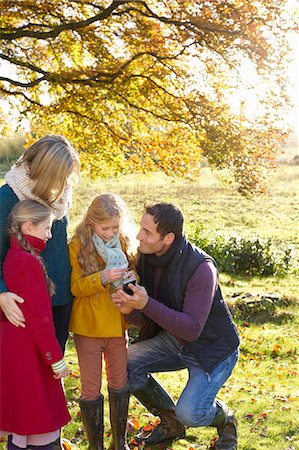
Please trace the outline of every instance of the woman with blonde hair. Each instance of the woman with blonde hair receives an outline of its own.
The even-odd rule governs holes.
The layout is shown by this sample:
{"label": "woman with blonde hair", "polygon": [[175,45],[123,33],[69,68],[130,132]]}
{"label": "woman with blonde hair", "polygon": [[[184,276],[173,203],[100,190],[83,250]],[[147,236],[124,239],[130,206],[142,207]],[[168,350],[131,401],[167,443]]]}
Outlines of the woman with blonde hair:
{"label": "woman with blonde hair", "polygon": [[11,210],[18,201],[26,199],[33,199],[50,208],[55,218],[52,230],[53,237],[46,248],[41,252],[48,272],[56,287],[55,294],[52,298],[53,314],[56,335],[62,349],[64,350],[68,334],[68,324],[72,299],[70,291],[70,275],[71,271],[68,254],[67,239],[68,211],[71,205],[72,189],[70,178],[72,174],[79,174],[80,163],[78,154],[67,139],[59,135],[48,135],[33,143],[6,174],[6,183],[0,189],[0,307],[10,322],[16,326],[25,327],[25,319],[18,304],[24,301],[21,297],[12,292],[8,292],[2,274],[2,265],[9,246],[9,242],[7,230],[8,217]]}
{"label": "woman with blonde hair", "polygon": [[134,274],[131,269],[135,266],[135,231],[130,223],[125,202],[119,196],[109,193],[99,195],[94,199],[81,223],[79,224],[69,245],[70,259],[72,267],[71,288],[74,297],[70,321],[70,329],[73,333],[80,367],[81,395],[79,402],[82,417],[91,450],[103,450],[103,409],[104,399],[101,393],[102,379],[102,359],[105,358],[110,412],[110,418],[114,448],[116,450],[129,450],[126,440],[126,428],[129,398],[129,390],[127,374],[126,322],[123,316],[111,301],[111,292],[123,287],[125,281],[132,281]]}
{"label": "woman with blonde hair", "polygon": [[40,254],[51,238],[51,229],[53,218],[50,208],[34,200],[27,200],[17,202],[10,214],[10,246],[3,264],[3,274],[6,286],[26,300],[20,306],[26,320],[26,328],[17,327],[8,321],[4,314],[0,314],[0,352],[1,356],[0,373],[0,435],[8,435],[8,450],[35,448],[41,450],[61,449],[59,442],[60,428],[70,420],[65,397],[60,379],[68,375],[62,351],[55,335],[52,313],[51,296],[56,288],[49,277]]}

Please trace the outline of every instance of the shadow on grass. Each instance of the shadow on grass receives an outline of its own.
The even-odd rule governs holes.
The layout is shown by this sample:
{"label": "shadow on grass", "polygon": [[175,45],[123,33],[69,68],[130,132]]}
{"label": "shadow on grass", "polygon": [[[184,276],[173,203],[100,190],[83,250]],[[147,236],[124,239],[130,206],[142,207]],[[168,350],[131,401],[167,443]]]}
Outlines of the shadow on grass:
{"label": "shadow on grass", "polygon": [[230,308],[233,315],[236,320],[258,324],[271,323],[281,325],[293,320],[295,315],[290,308],[298,304],[298,300],[295,298],[280,297],[272,295],[267,295],[261,294],[253,295],[249,293],[237,293],[232,295],[232,299],[230,303]]}
{"label": "shadow on grass", "polygon": [[267,323],[272,323],[277,325],[281,325],[288,322],[293,320],[294,318],[294,314],[290,313],[279,313],[273,316],[268,314],[262,314],[250,317],[250,322],[254,324],[261,325]]}

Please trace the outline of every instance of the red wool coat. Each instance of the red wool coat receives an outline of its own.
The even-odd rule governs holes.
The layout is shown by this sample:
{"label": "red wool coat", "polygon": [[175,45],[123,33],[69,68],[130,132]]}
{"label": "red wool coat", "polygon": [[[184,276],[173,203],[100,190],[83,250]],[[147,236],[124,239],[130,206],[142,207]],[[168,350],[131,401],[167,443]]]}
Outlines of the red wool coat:
{"label": "red wool coat", "polygon": [[[57,430],[67,423],[70,419],[62,386],[60,380],[53,379],[53,371],[51,365],[63,358],[62,352],[56,338],[52,315],[51,300],[47,290],[43,271],[39,261],[36,257],[23,249],[13,236],[11,245],[3,265],[3,275],[8,290],[17,294],[24,299],[24,303],[20,305],[26,320],[26,328],[16,327],[6,320],[3,314],[1,315],[0,332],[0,430],[16,433],[22,435],[40,434]],[[41,252],[45,246],[44,242],[36,238],[25,236],[28,241],[37,253]]]}

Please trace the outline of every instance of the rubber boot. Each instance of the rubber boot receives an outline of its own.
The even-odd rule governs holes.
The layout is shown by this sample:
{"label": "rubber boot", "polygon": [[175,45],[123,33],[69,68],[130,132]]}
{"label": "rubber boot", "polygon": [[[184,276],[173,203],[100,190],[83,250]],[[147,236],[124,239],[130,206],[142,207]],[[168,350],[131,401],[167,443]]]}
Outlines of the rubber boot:
{"label": "rubber boot", "polygon": [[217,411],[215,419],[214,419],[210,426],[217,427],[219,438],[215,441],[210,449],[225,450],[237,450],[237,420],[232,410],[229,409],[225,403],[217,399],[216,400]]}
{"label": "rubber boot", "polygon": [[[25,448],[28,450],[58,450],[58,448],[56,445],[59,441],[59,445],[60,443],[60,439],[59,437],[56,441],[48,444],[37,446],[39,445],[30,445]],[[12,437],[10,434],[8,437],[7,445],[7,449],[10,450],[17,450],[22,448],[20,447],[19,447],[12,443]],[[59,448],[60,449],[62,449],[61,445]]]}
{"label": "rubber boot", "polygon": [[127,421],[129,401],[129,384],[127,383],[123,389],[117,390],[108,387],[109,400],[110,414],[110,420],[113,440],[114,450],[130,450],[128,445],[126,441],[127,433],[126,429],[127,425]]}
{"label": "rubber boot", "polygon": [[10,450],[17,450],[21,449],[22,450],[21,447],[16,446],[18,445],[13,444],[12,439],[12,435],[9,435],[7,439],[7,449]]}
{"label": "rubber boot", "polygon": [[159,384],[153,377],[149,376],[147,382],[139,389],[133,392],[133,395],[154,415],[160,417],[160,422],[154,430],[149,434],[142,431],[138,434],[137,438],[149,445],[154,445],[167,440],[172,440],[184,437],[185,435],[185,427],[177,419],[175,413],[175,404],[169,395]]}
{"label": "rubber boot", "polygon": [[104,399],[102,394],[97,400],[92,401],[79,399],[79,404],[81,411],[82,420],[85,427],[86,432],[90,450],[104,450],[103,440],[104,424],[103,426],[104,403]]}
{"label": "rubber boot", "polygon": [[60,437],[55,441],[53,442],[52,447],[53,450],[63,450],[63,447],[61,442],[61,438]]}
{"label": "rubber boot", "polygon": [[35,445],[30,445],[25,448],[28,450],[54,450],[54,442],[44,445],[39,445],[41,446]]}

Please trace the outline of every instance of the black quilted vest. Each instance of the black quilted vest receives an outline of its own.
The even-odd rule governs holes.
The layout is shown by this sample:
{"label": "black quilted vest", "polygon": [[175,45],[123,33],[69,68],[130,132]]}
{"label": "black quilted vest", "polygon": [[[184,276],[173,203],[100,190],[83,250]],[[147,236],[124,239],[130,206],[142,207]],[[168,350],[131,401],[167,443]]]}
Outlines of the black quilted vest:
{"label": "black quilted vest", "polygon": [[[207,373],[211,373],[214,368],[234,351],[238,348],[240,342],[238,333],[230,312],[222,296],[220,287],[218,285],[213,301],[210,313],[201,334],[196,341],[186,343],[184,348],[189,350],[197,359],[200,365]],[[184,238],[175,256],[170,263],[168,275],[169,276],[170,296],[172,308],[180,312],[183,308],[183,302],[187,284],[199,265],[205,261],[211,261],[216,265],[212,257],[207,254],[202,250],[194,246]],[[146,325],[142,328],[136,341],[140,341],[155,336],[161,329],[158,325],[146,316]],[[141,255],[138,265],[142,270],[146,270],[146,255]]]}

